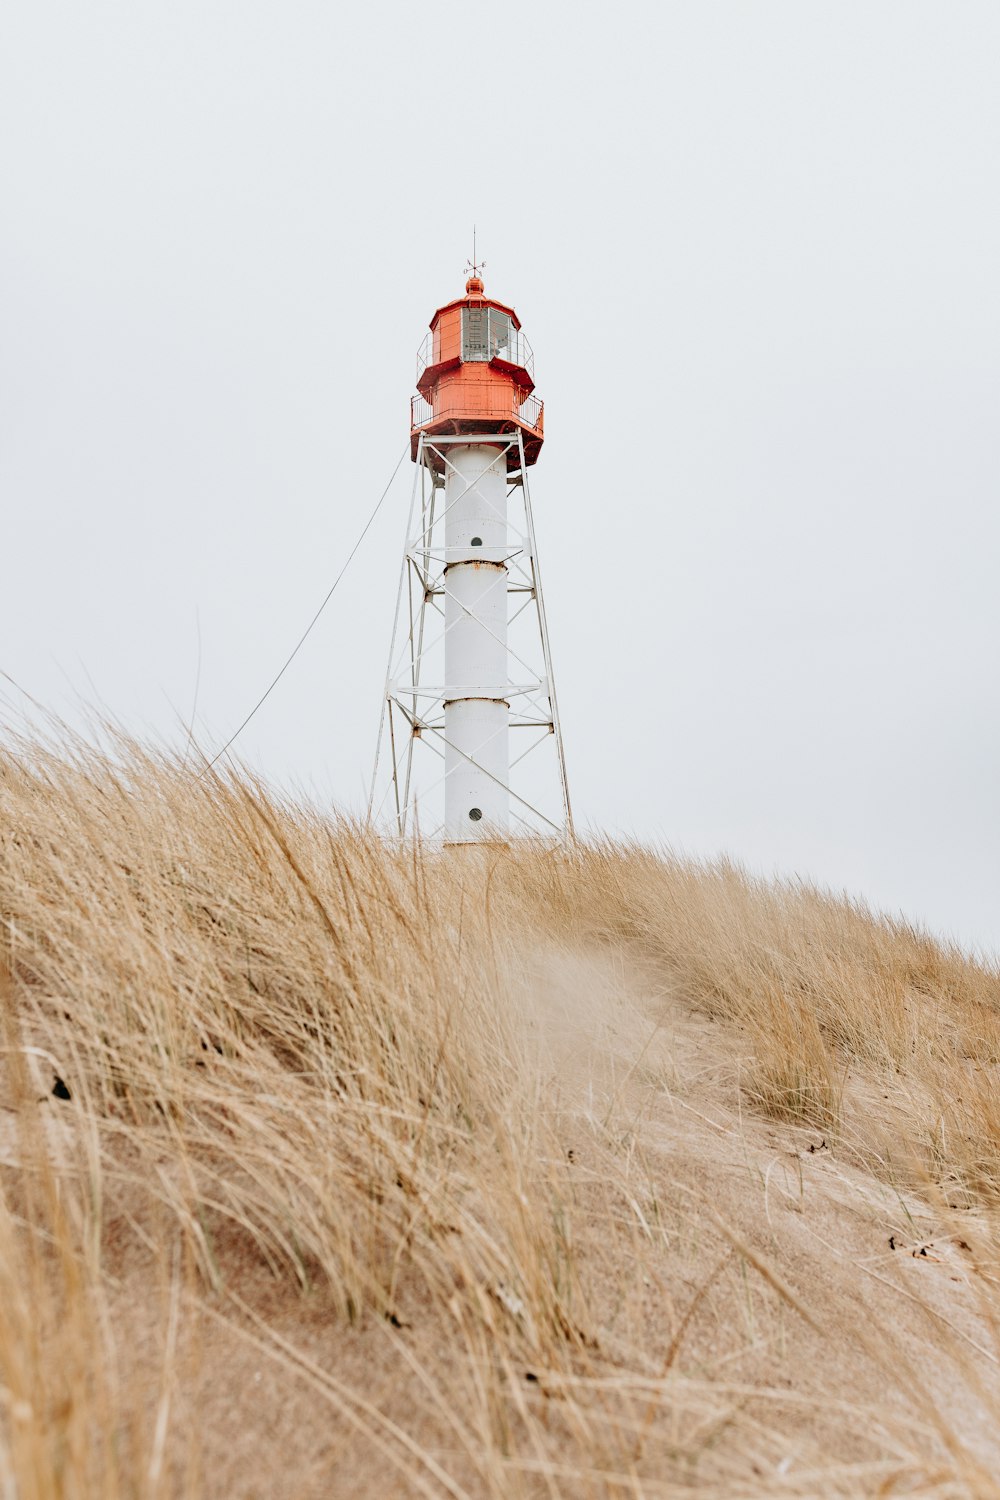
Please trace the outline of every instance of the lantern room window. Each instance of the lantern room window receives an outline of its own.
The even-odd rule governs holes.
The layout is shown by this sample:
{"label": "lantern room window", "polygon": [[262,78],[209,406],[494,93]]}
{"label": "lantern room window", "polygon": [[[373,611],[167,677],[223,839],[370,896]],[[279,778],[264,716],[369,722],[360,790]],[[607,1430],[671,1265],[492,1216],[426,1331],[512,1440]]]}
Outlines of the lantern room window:
{"label": "lantern room window", "polygon": [[483,307],[467,307],[462,310],[462,362],[487,361],[489,357],[488,350],[488,309]]}
{"label": "lantern room window", "polygon": [[495,309],[490,309],[488,324],[490,358],[498,357],[509,358],[509,347],[511,339],[512,327],[511,320],[508,314],[500,312]]}
{"label": "lantern room window", "polygon": [[488,361],[497,357],[508,358],[514,329],[509,314],[487,307],[467,307],[462,310],[462,362]]}
{"label": "lantern room window", "polygon": [[[486,306],[463,307],[461,315],[461,358],[463,362],[488,362],[497,359],[525,368],[532,374],[533,363],[532,353],[527,341],[508,313]],[[435,331],[434,359],[440,358],[440,331]]]}

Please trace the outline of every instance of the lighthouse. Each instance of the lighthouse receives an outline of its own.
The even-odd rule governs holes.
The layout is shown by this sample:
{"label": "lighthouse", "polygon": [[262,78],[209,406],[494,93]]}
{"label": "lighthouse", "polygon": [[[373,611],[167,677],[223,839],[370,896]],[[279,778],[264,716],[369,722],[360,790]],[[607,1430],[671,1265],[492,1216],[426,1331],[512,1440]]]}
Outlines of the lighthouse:
{"label": "lighthouse", "polygon": [[390,819],[399,835],[418,834],[454,845],[502,843],[521,831],[561,842],[572,837],[572,819],[528,479],[544,442],[544,406],[535,393],[533,354],[514,307],[487,295],[479,264],[472,263],[463,295],[436,309],[417,355],[417,393],[411,398],[410,435],[414,480],[368,816]]}

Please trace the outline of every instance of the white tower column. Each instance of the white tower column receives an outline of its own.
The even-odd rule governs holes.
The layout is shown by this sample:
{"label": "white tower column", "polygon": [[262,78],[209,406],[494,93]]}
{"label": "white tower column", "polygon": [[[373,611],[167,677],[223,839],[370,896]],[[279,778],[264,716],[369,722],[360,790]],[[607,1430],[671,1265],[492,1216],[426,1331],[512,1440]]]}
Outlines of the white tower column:
{"label": "white tower column", "polygon": [[509,725],[507,629],[507,490],[505,449],[479,443],[450,445],[445,480],[445,818],[444,838],[447,843],[476,843],[507,838],[509,814]]}

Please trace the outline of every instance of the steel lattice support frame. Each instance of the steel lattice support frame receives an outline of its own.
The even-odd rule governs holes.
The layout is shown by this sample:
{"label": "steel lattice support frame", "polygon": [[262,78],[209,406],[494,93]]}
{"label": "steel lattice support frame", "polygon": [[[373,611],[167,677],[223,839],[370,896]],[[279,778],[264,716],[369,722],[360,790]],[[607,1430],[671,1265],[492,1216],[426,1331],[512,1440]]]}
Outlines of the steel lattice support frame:
{"label": "steel lattice support frame", "polygon": [[[446,755],[452,765],[466,762],[507,793],[511,819],[528,833],[565,844],[574,837],[571,809],[522,434],[518,431],[439,436],[420,435],[368,811],[369,821],[389,820],[399,838],[420,834],[434,841],[445,831],[435,806],[443,801]],[[491,449],[492,461],[502,457],[508,470],[504,583],[509,624],[526,614],[533,616],[532,649],[522,656],[505,641],[508,680],[503,694],[510,707],[507,727],[528,737],[528,744],[511,752],[505,782],[481,762],[480,747],[457,747],[447,731],[445,706],[456,690],[443,679],[442,658],[445,635],[460,619],[453,592],[449,599],[451,624],[445,622],[447,556],[443,542],[447,512],[445,476],[457,474],[455,446]],[[554,755],[558,793],[542,807],[522,795],[511,772],[546,744]],[[426,780],[431,765],[438,758],[434,779]]]}

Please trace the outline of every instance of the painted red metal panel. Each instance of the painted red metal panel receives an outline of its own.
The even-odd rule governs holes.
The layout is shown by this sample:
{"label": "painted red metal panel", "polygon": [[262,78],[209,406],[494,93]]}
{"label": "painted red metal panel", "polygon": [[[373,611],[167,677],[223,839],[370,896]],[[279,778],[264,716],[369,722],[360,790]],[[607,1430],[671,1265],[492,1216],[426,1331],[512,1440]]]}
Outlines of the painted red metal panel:
{"label": "painted red metal panel", "polygon": [[[482,281],[474,275],[466,284],[466,295],[436,310],[430,324],[432,337],[423,358],[428,360],[417,381],[421,399],[414,399],[411,423],[411,453],[415,459],[420,432],[437,435],[477,432],[511,433],[520,427],[524,436],[525,461],[532,465],[537,459],[544,437],[542,402],[533,397],[534,386],[530,352],[520,335],[521,323],[513,309],[485,295]],[[485,355],[463,359],[463,314],[466,309],[493,310],[501,316],[484,326],[499,327],[498,343],[479,344]]]}

